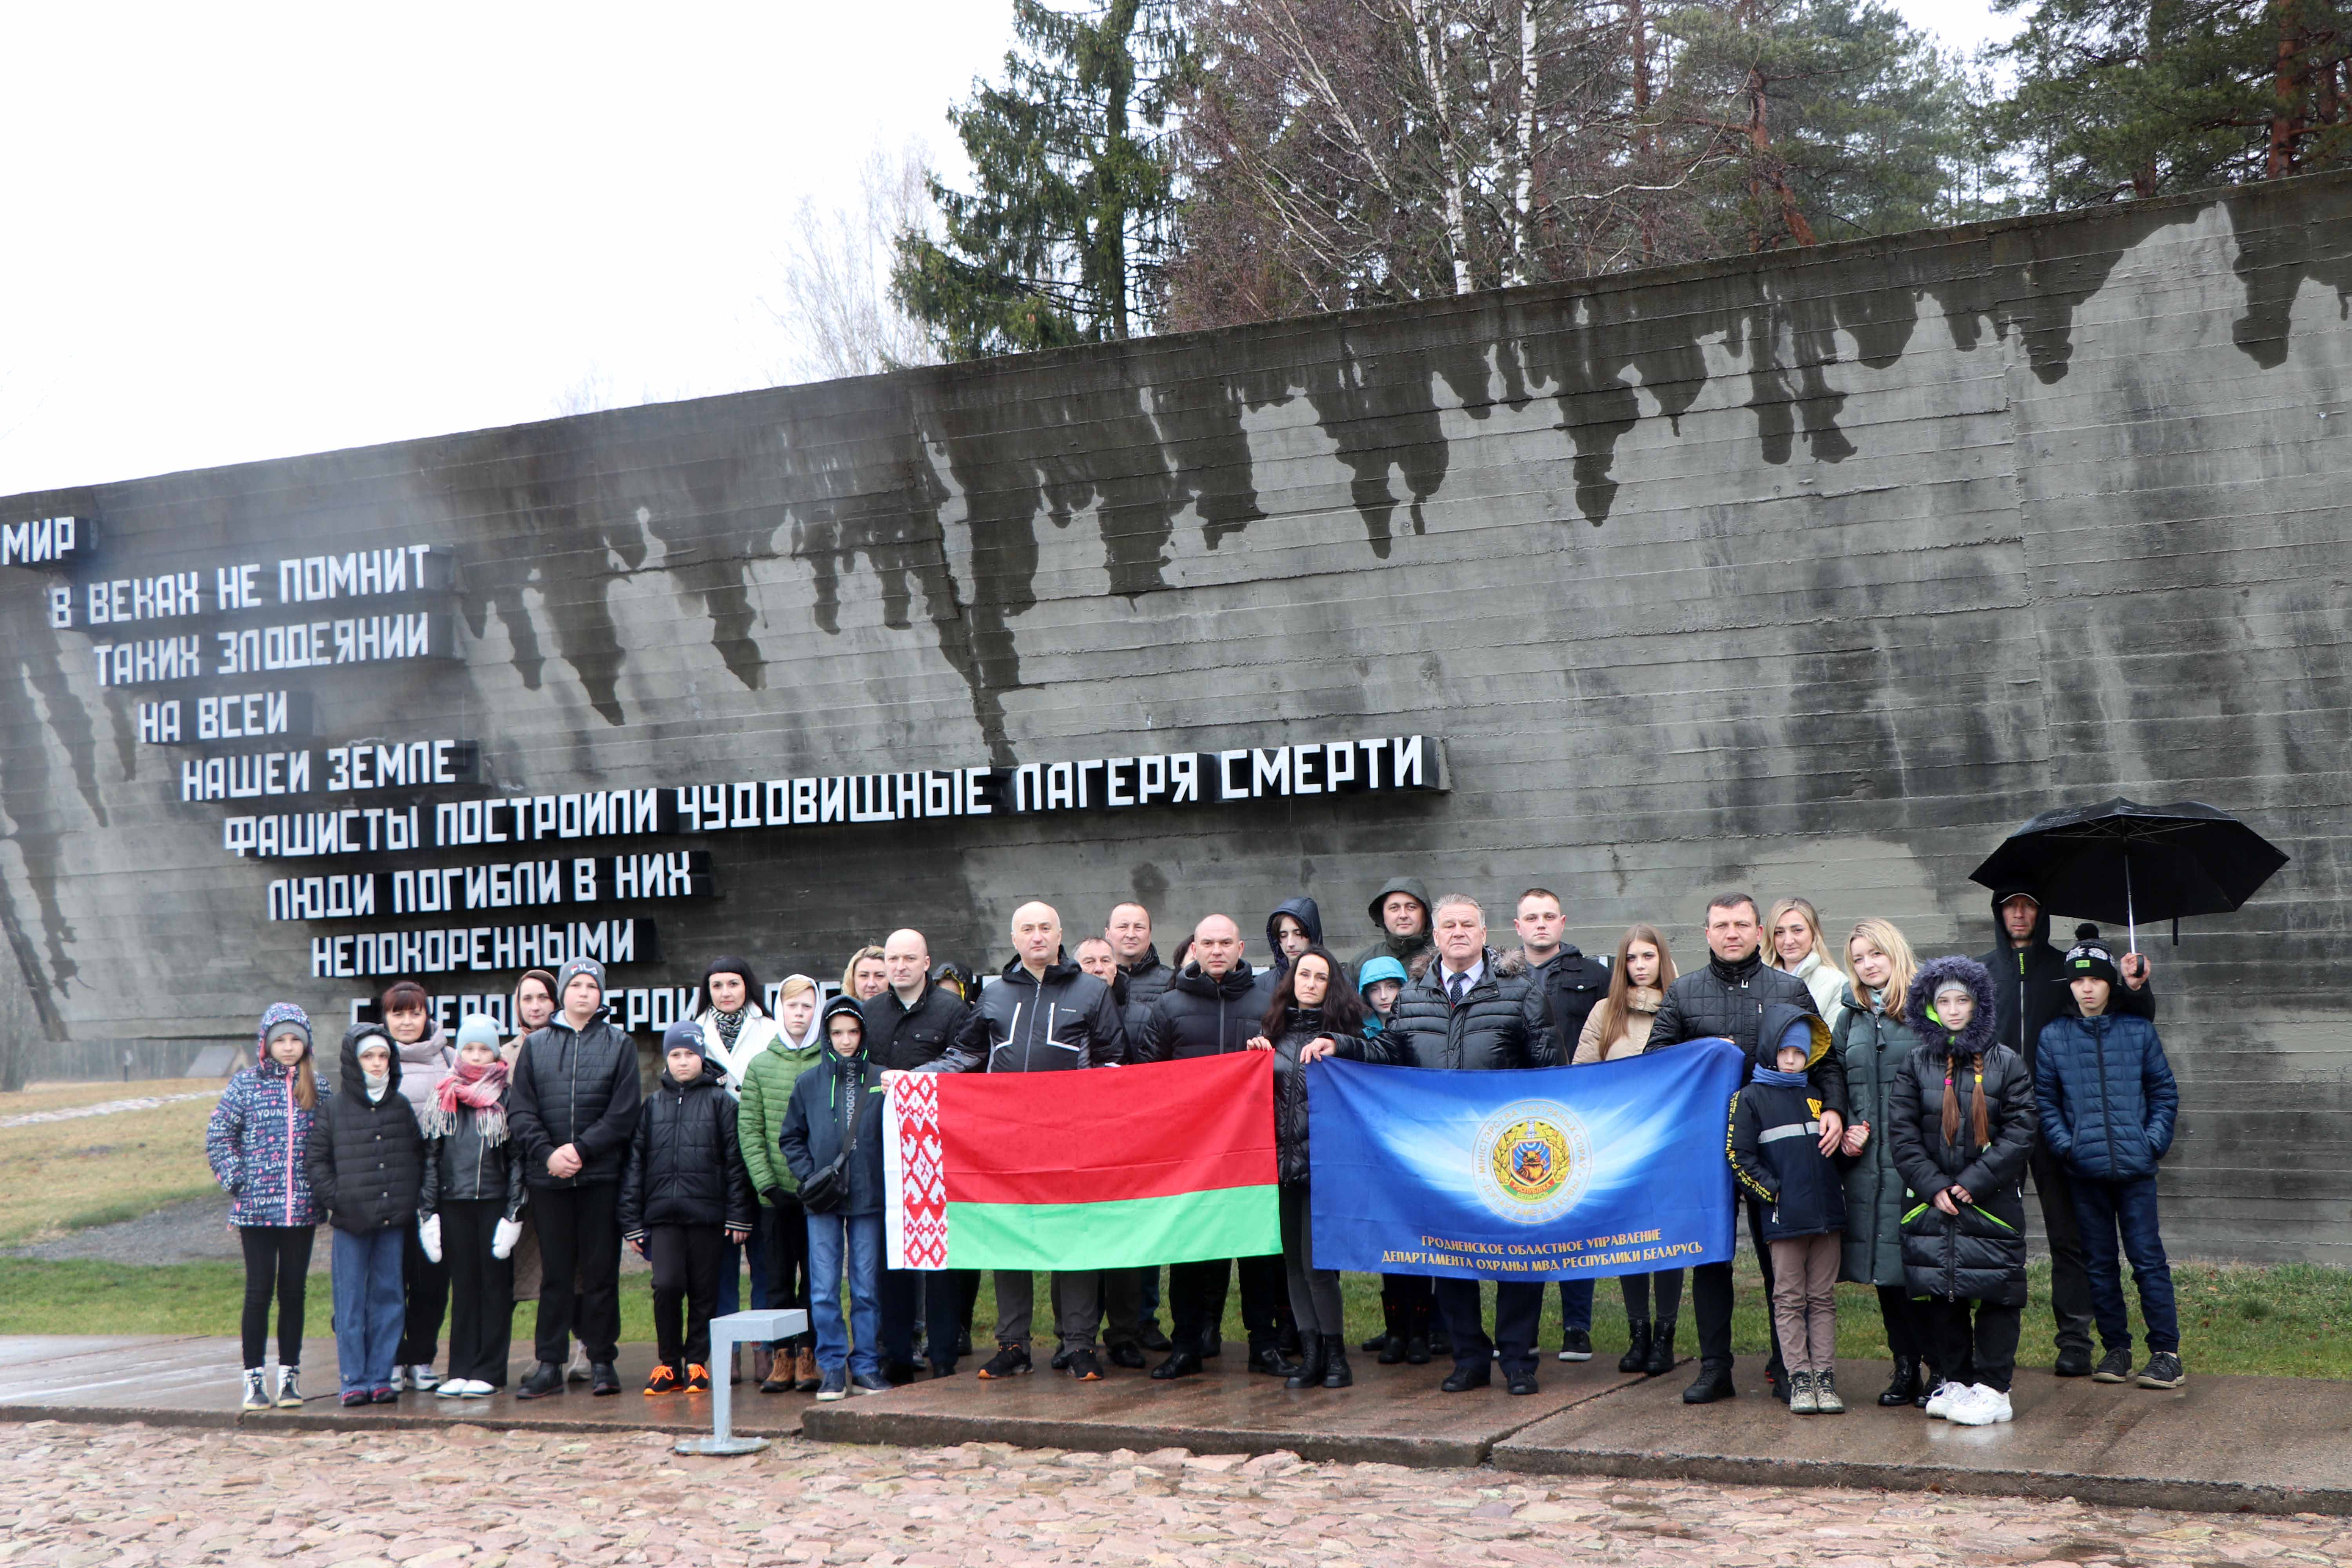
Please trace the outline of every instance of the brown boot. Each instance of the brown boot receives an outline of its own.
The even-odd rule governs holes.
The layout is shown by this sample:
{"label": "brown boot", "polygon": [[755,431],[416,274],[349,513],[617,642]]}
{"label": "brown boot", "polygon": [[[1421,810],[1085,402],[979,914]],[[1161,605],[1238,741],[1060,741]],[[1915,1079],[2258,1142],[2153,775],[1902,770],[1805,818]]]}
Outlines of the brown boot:
{"label": "brown boot", "polygon": [[820,1388],[821,1380],[812,1346],[803,1345],[794,1354],[794,1368],[795,1386],[800,1393],[814,1393]]}
{"label": "brown boot", "polygon": [[759,1391],[766,1394],[793,1391],[795,1385],[793,1352],[788,1349],[770,1352],[764,1346],[754,1352],[755,1366],[760,1375]]}

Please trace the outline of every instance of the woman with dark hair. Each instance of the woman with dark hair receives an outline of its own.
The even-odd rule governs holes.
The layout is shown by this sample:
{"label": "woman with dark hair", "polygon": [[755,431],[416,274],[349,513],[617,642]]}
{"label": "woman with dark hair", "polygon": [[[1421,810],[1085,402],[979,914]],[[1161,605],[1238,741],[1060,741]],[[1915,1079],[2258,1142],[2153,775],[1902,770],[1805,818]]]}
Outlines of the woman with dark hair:
{"label": "woman with dark hair", "polygon": [[1295,953],[1276,984],[1259,1035],[1248,1042],[1250,1049],[1272,1051],[1279,1180],[1279,1214],[1289,1297],[1300,1337],[1302,1360],[1286,1380],[1287,1388],[1344,1388],[1353,1384],[1345,1349],[1343,1306],[1338,1270],[1313,1267],[1310,1223],[1307,1064],[1332,1056],[1367,1060],[1362,1005],[1331,953],[1318,944]]}
{"label": "woman with dark hair", "polygon": [[[1580,1065],[1634,1057],[1645,1051],[1651,1026],[1677,972],[1666,941],[1656,926],[1637,922],[1621,938],[1605,997],[1589,1015],[1575,1048],[1573,1062]],[[1675,1361],[1674,1346],[1685,1279],[1682,1269],[1619,1277],[1629,1326],[1629,1349],[1618,1364],[1622,1373],[1656,1374],[1671,1372]]]}
{"label": "woman with dark hair", "polygon": [[[400,1089],[421,1123],[434,1105],[443,1081],[455,1068],[457,1054],[432,1013],[427,991],[415,980],[400,979],[383,991],[380,1005],[383,1031],[389,1036],[400,1062]],[[433,1369],[449,1299],[449,1272],[445,1264],[428,1258],[413,1228],[403,1243],[404,1331],[395,1356],[393,1385],[424,1391],[436,1387],[439,1380]]]}
{"label": "woman with dark hair", "polygon": [[[751,1061],[781,1038],[779,1028],[761,1007],[760,1000],[765,994],[748,960],[724,953],[709,963],[698,985],[688,1019],[699,1027],[706,1060],[722,1075],[721,1084],[740,1103]],[[716,1308],[720,1316],[737,1311],[741,1306],[741,1274],[747,1249],[751,1267],[751,1303],[756,1310],[772,1307],[768,1266],[773,1210],[763,1202],[758,1205],[752,1235],[748,1243],[723,1242]],[[754,1358],[753,1381],[767,1380],[770,1348],[764,1346]],[[725,1370],[731,1382],[740,1379],[732,1366]]]}

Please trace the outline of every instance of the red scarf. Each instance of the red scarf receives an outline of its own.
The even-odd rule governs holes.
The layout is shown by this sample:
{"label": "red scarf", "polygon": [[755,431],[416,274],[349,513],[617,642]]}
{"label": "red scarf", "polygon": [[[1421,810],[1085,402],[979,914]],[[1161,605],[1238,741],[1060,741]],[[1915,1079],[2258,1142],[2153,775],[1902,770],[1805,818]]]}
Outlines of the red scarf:
{"label": "red scarf", "polygon": [[427,1131],[445,1136],[455,1128],[459,1103],[474,1108],[483,1142],[494,1145],[505,1140],[508,1121],[502,1102],[508,1085],[509,1070],[502,1060],[478,1065],[458,1061],[436,1089],[435,1126]]}

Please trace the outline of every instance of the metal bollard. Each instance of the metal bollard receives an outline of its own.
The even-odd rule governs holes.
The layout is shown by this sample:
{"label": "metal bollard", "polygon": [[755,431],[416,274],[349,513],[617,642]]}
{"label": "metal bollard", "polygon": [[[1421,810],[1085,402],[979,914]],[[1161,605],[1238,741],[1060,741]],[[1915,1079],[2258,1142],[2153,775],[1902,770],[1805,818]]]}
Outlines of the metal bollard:
{"label": "metal bollard", "polygon": [[737,1346],[746,1342],[773,1341],[806,1333],[808,1323],[806,1311],[795,1309],[748,1310],[710,1320],[711,1364],[722,1373],[712,1379],[711,1394],[714,1430],[711,1436],[679,1439],[674,1451],[686,1455],[725,1456],[752,1453],[770,1446],[766,1437],[736,1437],[731,1431],[731,1384],[722,1370],[730,1364]]}

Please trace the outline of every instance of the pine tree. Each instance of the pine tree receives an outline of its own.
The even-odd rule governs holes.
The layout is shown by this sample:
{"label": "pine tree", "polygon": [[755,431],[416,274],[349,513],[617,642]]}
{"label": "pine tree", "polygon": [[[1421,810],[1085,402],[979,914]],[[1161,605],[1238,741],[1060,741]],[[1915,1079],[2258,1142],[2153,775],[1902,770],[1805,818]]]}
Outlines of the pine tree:
{"label": "pine tree", "polygon": [[925,324],[943,357],[954,360],[1117,339],[1151,331],[1161,318],[1161,271],[1172,239],[1178,192],[1166,142],[1170,96],[1189,63],[1185,40],[1166,0],[1108,0],[1079,13],[1055,9],[1043,0],[1013,0],[1016,41],[1001,84],[976,84],[975,97],[949,114],[974,171],[976,189],[967,194],[929,180],[945,230],[939,241],[913,232],[899,237],[892,277],[892,296],[908,315]]}
{"label": "pine tree", "polygon": [[2017,87],[2002,108],[2001,130],[2035,167],[2042,200],[2053,209],[2352,165],[2352,11],[2340,0],[2042,0],[2005,53],[2017,70]]}

